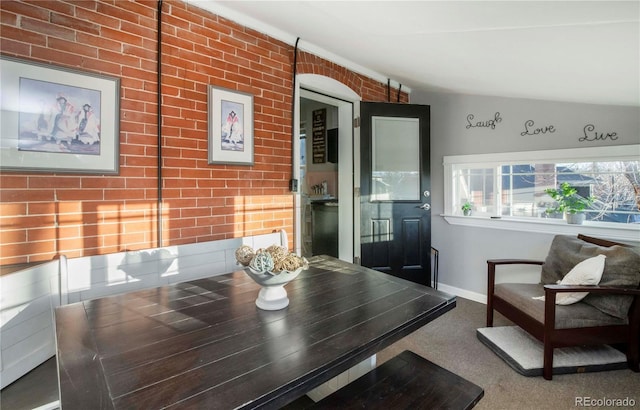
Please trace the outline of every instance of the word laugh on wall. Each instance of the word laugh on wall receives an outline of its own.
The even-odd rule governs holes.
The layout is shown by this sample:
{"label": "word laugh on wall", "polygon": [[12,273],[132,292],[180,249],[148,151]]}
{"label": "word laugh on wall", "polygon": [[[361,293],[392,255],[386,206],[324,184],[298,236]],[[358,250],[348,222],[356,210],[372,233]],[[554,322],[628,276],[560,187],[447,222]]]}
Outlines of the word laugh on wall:
{"label": "word laugh on wall", "polygon": [[488,128],[495,129],[496,125],[502,121],[502,119],[499,112],[496,112],[493,119],[483,121],[479,121],[473,122],[474,118],[474,114],[470,114],[466,117],[467,121],[466,129],[475,128]]}

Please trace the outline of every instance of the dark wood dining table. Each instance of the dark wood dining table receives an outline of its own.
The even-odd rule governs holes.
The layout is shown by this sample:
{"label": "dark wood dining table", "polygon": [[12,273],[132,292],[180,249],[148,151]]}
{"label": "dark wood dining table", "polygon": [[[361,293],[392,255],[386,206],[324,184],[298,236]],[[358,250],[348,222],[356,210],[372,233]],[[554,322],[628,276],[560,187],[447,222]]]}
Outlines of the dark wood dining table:
{"label": "dark wood dining table", "polygon": [[261,310],[254,304],[260,287],[242,270],[217,276],[75,303],[57,308],[55,313],[58,366],[62,409],[192,409],[279,408],[385,348],[455,307],[456,300],[454,296],[383,273],[326,256],[310,258],[310,267],[285,287],[291,303],[284,309],[273,311]]}

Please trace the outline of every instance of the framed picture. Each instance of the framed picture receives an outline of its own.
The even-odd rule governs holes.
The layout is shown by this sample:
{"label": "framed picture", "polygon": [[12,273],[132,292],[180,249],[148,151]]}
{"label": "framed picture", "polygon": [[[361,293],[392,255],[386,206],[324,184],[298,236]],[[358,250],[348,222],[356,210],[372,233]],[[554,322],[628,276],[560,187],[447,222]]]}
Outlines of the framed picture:
{"label": "framed picture", "polygon": [[217,87],[210,85],[208,92],[208,122],[209,126],[208,139],[208,164],[223,164],[254,165],[253,108],[253,95]]}
{"label": "framed picture", "polygon": [[27,172],[108,174],[117,174],[119,170],[119,79],[55,66],[6,57],[0,57],[0,70],[1,107],[0,114],[0,170]]}

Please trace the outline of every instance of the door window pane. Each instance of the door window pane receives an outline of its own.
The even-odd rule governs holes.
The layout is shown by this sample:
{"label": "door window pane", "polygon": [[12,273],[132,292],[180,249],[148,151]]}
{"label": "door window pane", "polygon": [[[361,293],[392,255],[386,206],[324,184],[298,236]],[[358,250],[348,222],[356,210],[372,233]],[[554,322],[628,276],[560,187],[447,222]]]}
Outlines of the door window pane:
{"label": "door window pane", "polygon": [[420,169],[419,158],[420,154],[419,143],[419,120],[415,118],[381,117],[372,117],[372,179],[371,200],[376,201],[412,200],[417,201],[421,199],[419,175]]}

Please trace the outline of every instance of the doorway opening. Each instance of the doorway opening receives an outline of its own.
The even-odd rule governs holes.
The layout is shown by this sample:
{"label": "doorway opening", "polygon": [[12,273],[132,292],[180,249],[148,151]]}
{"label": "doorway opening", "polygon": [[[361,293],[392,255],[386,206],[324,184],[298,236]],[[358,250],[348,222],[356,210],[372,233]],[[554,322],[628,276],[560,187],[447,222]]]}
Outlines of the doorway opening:
{"label": "doorway opening", "polygon": [[[353,128],[353,120],[359,111],[359,97],[345,85],[327,77],[303,74],[297,77],[297,94],[295,111],[294,168],[295,177],[298,181],[299,188],[294,197],[295,207],[294,239],[296,252],[307,257],[317,254],[328,254],[353,263],[356,256],[355,249],[359,247],[359,240],[356,247],[354,229],[358,226],[354,212],[354,198],[357,164],[354,160],[354,147],[357,143],[358,131]],[[316,140],[314,145],[314,127]]]}
{"label": "doorway opening", "polygon": [[299,136],[300,150],[300,175],[299,184],[301,199],[302,223],[301,227],[302,247],[302,255],[308,258],[314,255],[326,254],[330,256],[339,257],[339,227],[339,217],[338,213],[340,201],[339,193],[338,160],[338,107],[316,99],[312,99],[314,93],[303,92],[300,101],[300,132]]}

